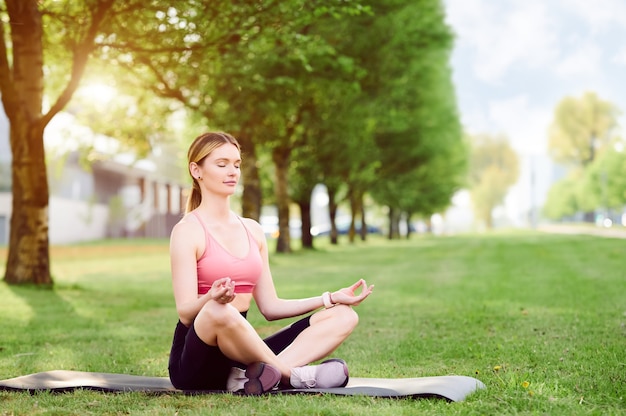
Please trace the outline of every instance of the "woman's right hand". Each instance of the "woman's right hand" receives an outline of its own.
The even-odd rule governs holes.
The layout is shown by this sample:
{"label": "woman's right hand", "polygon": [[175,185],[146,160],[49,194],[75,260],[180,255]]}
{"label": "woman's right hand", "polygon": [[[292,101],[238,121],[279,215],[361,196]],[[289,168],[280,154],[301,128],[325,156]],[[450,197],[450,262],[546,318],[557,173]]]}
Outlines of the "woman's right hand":
{"label": "woman's right hand", "polygon": [[[331,302],[338,304],[342,304],[354,306],[358,305],[366,298],[371,294],[374,287],[374,285],[368,286],[364,279],[359,279],[358,281],[349,287],[342,289],[331,294]],[[358,294],[356,293],[359,288],[361,288],[361,292]]]}
{"label": "woman's right hand", "polygon": [[219,279],[214,282],[209,292],[209,295],[211,299],[219,303],[226,304],[231,302],[235,299],[236,295],[235,290],[235,282],[230,279],[230,277],[224,277],[226,278]]}

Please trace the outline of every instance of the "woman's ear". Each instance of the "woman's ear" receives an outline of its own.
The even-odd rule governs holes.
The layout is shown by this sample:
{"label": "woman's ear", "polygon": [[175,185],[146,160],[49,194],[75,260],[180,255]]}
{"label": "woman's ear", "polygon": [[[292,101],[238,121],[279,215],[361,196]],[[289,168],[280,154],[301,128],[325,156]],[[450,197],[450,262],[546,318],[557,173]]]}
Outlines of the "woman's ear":
{"label": "woman's ear", "polygon": [[201,176],[200,171],[200,169],[197,163],[195,162],[190,162],[189,167],[189,171],[192,177],[197,179]]}

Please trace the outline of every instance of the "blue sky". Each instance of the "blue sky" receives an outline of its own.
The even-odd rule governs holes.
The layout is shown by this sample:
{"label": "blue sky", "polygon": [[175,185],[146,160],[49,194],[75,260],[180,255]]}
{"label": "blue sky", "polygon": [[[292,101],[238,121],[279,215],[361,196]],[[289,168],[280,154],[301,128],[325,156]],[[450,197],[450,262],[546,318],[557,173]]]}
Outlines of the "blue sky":
{"label": "blue sky", "polygon": [[[567,96],[579,97],[586,91],[594,91],[603,99],[611,102],[626,113],[626,0],[444,0],[448,22],[456,36],[451,62],[459,109],[464,129],[469,133],[504,134],[521,157],[522,170],[519,183],[510,193],[507,203],[511,215],[519,215],[512,206],[520,210],[528,209],[531,199],[541,203],[553,178],[550,162],[546,155],[548,128],[552,122],[554,109],[560,100]],[[625,139],[626,119],[622,113],[618,134]],[[530,190],[530,176],[531,166],[538,181]]]}
{"label": "blue sky", "polygon": [[[457,36],[451,62],[459,107],[465,128],[470,132],[498,132],[507,135],[517,149],[523,152],[545,152],[547,140],[546,130],[551,122],[554,109],[560,100],[566,96],[581,96],[584,91],[595,91],[600,97],[617,105],[622,111],[626,111],[626,0],[482,0],[445,0],[448,22]],[[623,128],[624,117],[620,120]]]}

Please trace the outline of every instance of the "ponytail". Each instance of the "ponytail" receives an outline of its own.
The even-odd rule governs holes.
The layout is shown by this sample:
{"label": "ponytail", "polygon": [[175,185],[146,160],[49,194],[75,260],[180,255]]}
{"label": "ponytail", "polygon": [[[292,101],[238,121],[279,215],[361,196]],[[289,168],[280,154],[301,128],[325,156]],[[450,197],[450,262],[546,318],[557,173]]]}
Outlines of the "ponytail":
{"label": "ponytail", "polygon": [[200,188],[197,179],[193,178],[193,183],[192,188],[186,202],[186,213],[190,212],[197,208],[200,204],[202,199]]}

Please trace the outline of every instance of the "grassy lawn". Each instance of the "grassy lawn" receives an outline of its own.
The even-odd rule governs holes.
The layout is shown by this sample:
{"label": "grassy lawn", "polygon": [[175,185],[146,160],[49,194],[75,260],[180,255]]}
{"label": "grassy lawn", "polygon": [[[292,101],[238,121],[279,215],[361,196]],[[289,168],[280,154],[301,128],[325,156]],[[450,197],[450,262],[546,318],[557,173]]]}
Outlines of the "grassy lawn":
{"label": "grassy lawn", "polygon": [[[393,242],[372,238],[365,243],[332,247],[319,242],[319,250],[271,257],[278,292],[285,297],[309,296],[344,286],[361,277],[376,285],[374,295],[358,308],[361,323],[353,335],[334,355],[347,360],[354,377],[409,377],[458,374],[477,377],[488,386],[459,404],[436,400],[397,400],[360,397],[295,396],[242,397],[229,395],[197,396],[170,395],[156,396],[138,393],[108,394],[85,391],[61,394],[36,394],[0,392],[0,415],[132,414],[159,415],[217,414],[328,415],[452,415],[539,414],[562,415],[626,415],[626,240],[595,237],[520,233],[473,236],[422,237]],[[119,241],[52,248],[52,269],[56,284],[54,291],[0,284],[0,375],[2,379],[40,371],[58,369],[166,376],[169,348],[176,319],[170,282],[167,241]],[[286,322],[266,323],[254,309],[249,318],[263,336],[283,326]],[[0,249],[0,271],[4,270],[7,249]]]}

